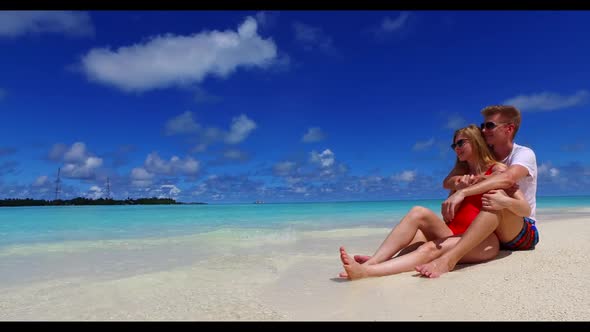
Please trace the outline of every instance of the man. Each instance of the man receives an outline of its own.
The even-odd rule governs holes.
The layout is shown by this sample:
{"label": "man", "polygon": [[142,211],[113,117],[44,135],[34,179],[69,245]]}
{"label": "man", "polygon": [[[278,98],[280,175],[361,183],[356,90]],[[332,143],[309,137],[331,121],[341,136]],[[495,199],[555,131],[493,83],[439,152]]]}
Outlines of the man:
{"label": "man", "polygon": [[[484,118],[481,128],[487,144],[491,146],[496,159],[508,165],[508,169],[503,173],[490,176],[484,181],[480,178],[476,178],[464,176],[464,171],[459,169],[453,169],[445,180],[443,186],[455,192],[443,202],[441,212],[445,221],[452,220],[456,211],[465,197],[484,193],[482,200],[483,209],[468,228],[454,247],[437,259],[427,264],[417,266],[416,270],[425,276],[435,278],[452,270],[460,259],[468,252],[480,243],[494,231],[497,235],[502,249],[511,250],[529,250],[534,248],[538,241],[538,232],[535,225],[537,174],[536,156],[532,149],[514,143],[514,138],[520,126],[521,118],[520,111],[512,106],[497,105],[484,108],[481,112]],[[523,193],[531,208],[531,216],[517,217],[503,212],[504,206],[502,198],[507,194],[502,190],[493,190],[498,189],[511,190],[516,184]]]}

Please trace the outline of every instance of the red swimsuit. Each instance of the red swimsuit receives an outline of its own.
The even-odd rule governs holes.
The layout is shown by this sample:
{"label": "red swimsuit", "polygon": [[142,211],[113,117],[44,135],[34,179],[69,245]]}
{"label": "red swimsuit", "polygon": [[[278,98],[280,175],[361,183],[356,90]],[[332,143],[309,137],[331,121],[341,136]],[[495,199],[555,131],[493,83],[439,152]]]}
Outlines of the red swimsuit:
{"label": "red swimsuit", "polygon": [[[465,197],[456,214],[454,219],[449,223],[448,222],[448,226],[452,231],[454,235],[458,235],[463,234],[475,218],[479,213],[482,208],[482,203],[481,201],[483,194],[476,195],[470,196]],[[494,166],[493,164],[486,172],[485,175],[490,175]]]}

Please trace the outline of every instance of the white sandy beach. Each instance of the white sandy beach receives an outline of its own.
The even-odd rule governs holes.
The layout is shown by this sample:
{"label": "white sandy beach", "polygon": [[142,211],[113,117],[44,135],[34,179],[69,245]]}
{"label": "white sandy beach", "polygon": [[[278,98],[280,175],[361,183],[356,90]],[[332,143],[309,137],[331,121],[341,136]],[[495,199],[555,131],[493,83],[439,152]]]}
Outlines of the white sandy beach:
{"label": "white sandy beach", "polygon": [[302,233],[293,239],[258,246],[240,245],[231,246],[224,255],[211,257],[194,251],[191,265],[132,274],[85,274],[4,285],[0,284],[0,321],[44,320],[169,320],[261,321],[274,320],[299,321],[481,321],[590,321],[590,267],[588,260],[590,249],[590,209],[578,209],[567,213],[557,210],[538,210],[540,241],[535,251],[501,253],[498,259],[483,264],[458,266],[456,270],[437,279],[422,278],[411,272],[394,276],[366,279],[352,282],[336,277],[341,270],[338,251],[339,245],[345,245],[350,254],[372,254],[390,229],[348,229]]}

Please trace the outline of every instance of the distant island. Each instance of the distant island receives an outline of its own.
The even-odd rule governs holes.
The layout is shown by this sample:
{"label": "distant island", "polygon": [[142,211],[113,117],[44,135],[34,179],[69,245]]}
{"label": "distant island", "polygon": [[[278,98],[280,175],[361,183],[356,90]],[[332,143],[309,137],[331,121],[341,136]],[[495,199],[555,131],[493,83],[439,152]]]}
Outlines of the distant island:
{"label": "distant island", "polygon": [[13,198],[0,200],[0,207],[34,206],[61,206],[84,205],[179,205],[194,204],[201,205],[208,204],[199,202],[191,203],[187,203],[177,202],[173,199],[169,198],[158,198],[154,197],[150,198],[142,198],[134,199],[128,198],[124,200],[107,199],[101,198],[97,199],[93,199],[78,197],[73,199],[67,200],[55,199],[57,200],[38,200],[29,198],[23,199],[19,199]]}

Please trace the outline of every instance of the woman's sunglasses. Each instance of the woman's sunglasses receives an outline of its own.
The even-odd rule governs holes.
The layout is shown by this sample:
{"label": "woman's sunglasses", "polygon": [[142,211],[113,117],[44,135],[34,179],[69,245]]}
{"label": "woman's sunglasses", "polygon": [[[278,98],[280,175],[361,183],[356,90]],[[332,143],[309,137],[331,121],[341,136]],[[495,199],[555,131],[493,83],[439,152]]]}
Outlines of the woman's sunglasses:
{"label": "woman's sunglasses", "polygon": [[482,130],[484,129],[491,130],[499,126],[504,124],[508,124],[508,122],[502,123],[495,123],[490,121],[490,122],[481,123],[480,125],[480,129]]}
{"label": "woman's sunglasses", "polygon": [[467,141],[467,139],[461,139],[459,140],[455,143],[451,144],[451,148],[454,150],[457,146],[458,147],[462,148],[463,146]]}

